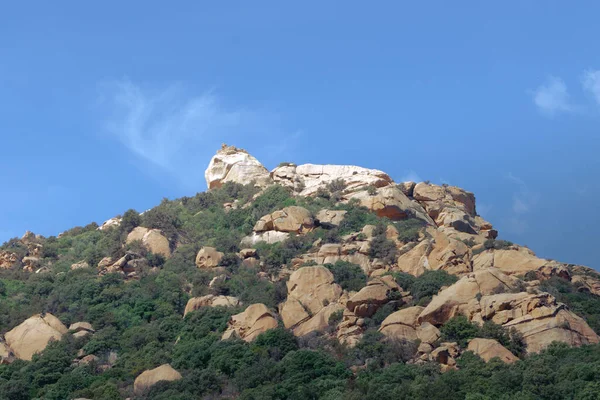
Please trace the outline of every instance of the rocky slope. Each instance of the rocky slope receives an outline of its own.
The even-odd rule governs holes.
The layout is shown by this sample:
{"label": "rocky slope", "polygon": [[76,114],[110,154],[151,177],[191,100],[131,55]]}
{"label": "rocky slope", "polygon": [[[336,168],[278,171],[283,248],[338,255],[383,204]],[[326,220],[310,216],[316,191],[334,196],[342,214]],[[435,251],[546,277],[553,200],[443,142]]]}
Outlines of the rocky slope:
{"label": "rocky slope", "polygon": [[[253,342],[264,333],[282,326],[298,338],[321,336],[352,349],[370,332],[378,332],[384,340],[416,344],[408,363],[439,363],[442,370],[455,369],[462,352],[471,351],[487,361],[495,357],[510,364],[520,357],[491,337],[471,337],[468,344],[443,341],[448,336],[446,324],[455,323],[459,317],[476,327],[491,323],[521,340],[529,353],[540,352],[556,341],[575,346],[598,343],[600,338],[583,318],[543,289],[556,278],[591,296],[600,295],[600,276],[592,269],[539,258],[528,248],[499,240],[497,229],[477,214],[474,194],[458,187],[420,182],[395,182],[383,171],[352,166],[283,163],[270,172],[245,150],[224,145],[210,161],[205,175],[209,192],[162,205],[141,216],[133,212],[50,239],[29,233],[4,245],[0,252],[0,267],[6,274],[13,273],[51,276],[52,281],[60,279],[60,274],[84,274],[88,279],[113,277],[132,284],[159,275],[186,256],[186,275],[179,271],[179,286],[174,290],[187,301],[177,312],[187,318],[207,308],[230,309],[232,313],[219,339]],[[1,362],[8,365],[17,359],[30,360],[52,343],[69,335],[83,341],[99,335],[89,322],[76,322],[67,329],[60,317],[73,324],[71,311],[53,302],[52,314],[41,311],[20,323],[1,326],[4,335],[0,343]],[[139,396],[158,382],[181,380],[182,374],[165,362],[138,375],[132,392]],[[90,346],[83,346],[73,364],[99,363],[106,371],[115,364]],[[410,283],[436,275],[447,280],[426,296]],[[278,292],[265,303],[247,301],[264,297],[246,294],[254,284]],[[221,228],[207,218],[214,215],[229,223]],[[82,313],[82,317],[96,318],[94,325],[111,323],[95,315]],[[77,251],[84,236],[92,250]],[[68,268],[59,267],[70,259]],[[231,200],[218,204],[218,198]]]}

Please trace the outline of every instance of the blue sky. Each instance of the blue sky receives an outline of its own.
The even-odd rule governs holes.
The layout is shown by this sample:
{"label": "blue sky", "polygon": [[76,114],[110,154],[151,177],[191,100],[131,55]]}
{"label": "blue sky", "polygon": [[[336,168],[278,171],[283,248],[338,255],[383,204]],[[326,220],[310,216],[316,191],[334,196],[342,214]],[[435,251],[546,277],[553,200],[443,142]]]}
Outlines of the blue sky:
{"label": "blue sky", "polygon": [[564,2],[471,2],[462,6],[447,2],[299,2],[197,2],[117,1],[21,4],[7,1],[0,3],[0,116],[2,191],[0,202],[0,242],[29,230],[50,236],[76,225],[102,221],[133,207],[141,211],[156,205],[163,197],[174,198],[205,190],[203,174],[210,158],[222,142],[246,148],[270,169],[282,161],[352,164],[385,170],[397,181],[412,177],[460,186],[476,193],[479,212],[499,229],[502,237],[530,247],[541,256],[600,268],[596,246],[600,216],[596,203],[600,195],[600,54],[598,48],[600,4],[586,0],[573,7]]}

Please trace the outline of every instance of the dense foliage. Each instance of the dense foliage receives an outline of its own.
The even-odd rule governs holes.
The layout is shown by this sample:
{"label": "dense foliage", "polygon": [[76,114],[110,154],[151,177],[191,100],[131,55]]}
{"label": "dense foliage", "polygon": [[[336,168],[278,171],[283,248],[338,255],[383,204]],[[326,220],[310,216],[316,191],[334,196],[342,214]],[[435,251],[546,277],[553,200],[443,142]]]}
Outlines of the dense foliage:
{"label": "dense foliage", "polygon": [[[274,185],[260,194],[252,185],[225,184],[222,188],[176,200],[163,200],[159,206],[140,215],[134,209],[124,212],[120,226],[98,231],[98,224],[74,228],[57,237],[31,239],[41,244],[40,264],[52,267],[52,273],[26,273],[19,267],[0,271],[0,327],[4,333],[35,313],[50,312],[67,325],[79,321],[89,321],[97,331],[93,336],[77,339],[67,334],[60,342],[53,342],[30,362],[20,361],[0,366],[0,399],[121,399],[133,396],[132,383],[141,372],[168,362],[183,375],[183,380],[158,383],[140,398],[166,400],[230,398],[265,399],[428,399],[598,399],[600,391],[600,345],[571,348],[556,344],[540,354],[525,356],[522,337],[488,321],[480,327],[459,316],[441,327],[442,340],[456,341],[464,348],[468,340],[475,337],[494,338],[522,359],[510,366],[494,360],[486,364],[467,351],[458,360],[459,370],[441,373],[436,363],[408,364],[415,354],[419,343],[386,339],[377,329],[384,318],[401,307],[427,304],[440,288],[456,282],[457,278],[443,271],[427,271],[418,277],[403,273],[392,274],[404,291],[411,291],[412,303],[404,304],[393,296],[369,318],[364,319],[365,334],[354,348],[344,346],[324,333],[297,338],[282,327],[262,333],[252,344],[237,340],[220,340],[229,318],[243,308],[201,308],[182,317],[188,299],[209,293],[236,296],[245,304],[263,303],[273,310],[287,297],[286,282],[262,279],[255,266],[244,265],[234,254],[240,250],[240,239],[250,233],[258,218],[286,206],[301,205],[314,214],[325,208],[347,211],[340,227],[319,226],[307,235],[293,235],[284,242],[256,247],[265,273],[274,275],[298,256],[308,251],[316,240],[337,243],[344,234],[356,235],[367,225],[376,225],[369,256],[391,263],[398,256],[394,243],[386,235],[388,222],[355,203],[335,203],[346,185],[336,180],[317,198],[294,198],[287,189]],[[600,298],[558,277],[543,282],[541,287],[587,320],[594,330],[600,330]],[[99,275],[95,267],[104,257],[120,258],[129,250],[141,254],[148,262],[136,278],[126,282],[121,274]],[[173,254],[168,260],[150,253],[136,242],[125,246],[125,237],[137,226],[160,229],[169,240]],[[230,278],[208,285],[216,274],[197,269],[194,260],[200,246],[213,246],[226,254],[222,263]],[[325,266],[332,271],[335,281],[350,292],[365,286],[367,278],[360,266],[342,260]],[[417,240],[424,226],[414,218],[394,224],[403,243]],[[20,241],[13,238],[0,248],[24,256],[29,249]],[[74,363],[80,351],[99,357],[87,365]],[[489,241],[485,248],[507,248],[507,242]],[[85,261],[92,267],[72,270],[71,264]],[[343,318],[341,311],[329,318],[332,327]]]}

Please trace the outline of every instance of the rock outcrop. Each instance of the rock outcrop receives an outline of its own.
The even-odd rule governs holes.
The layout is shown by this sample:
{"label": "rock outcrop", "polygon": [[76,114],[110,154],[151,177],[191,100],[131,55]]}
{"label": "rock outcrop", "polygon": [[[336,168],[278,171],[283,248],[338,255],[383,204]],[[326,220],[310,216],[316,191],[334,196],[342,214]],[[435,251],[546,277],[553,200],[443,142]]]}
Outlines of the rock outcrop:
{"label": "rock outcrop", "polygon": [[269,171],[254,157],[245,150],[223,144],[221,149],[217,151],[216,155],[212,157],[208,167],[205,172],[205,177],[208,189],[218,188],[227,182],[233,182],[243,184],[247,184],[253,182],[258,186],[266,186],[272,183]]}
{"label": "rock outcrop", "polygon": [[[357,317],[370,317],[383,305],[391,301],[401,304],[404,304],[402,297],[401,289],[391,275],[390,275],[375,278],[369,281],[366,286],[357,293],[350,297],[346,304],[347,309],[354,313]],[[405,298],[409,293],[404,293]]]}
{"label": "rock outcrop", "polygon": [[469,341],[467,350],[473,352],[487,362],[493,358],[497,358],[506,363],[511,363],[519,359],[507,349],[494,339],[476,338]]}
{"label": "rock outcrop", "polygon": [[500,271],[492,268],[488,268],[473,272],[463,277],[457,282],[434,296],[432,300],[419,316],[419,322],[429,322],[434,325],[438,326],[443,324],[449,319],[460,314],[468,314],[471,301],[476,300],[477,296],[483,296],[493,294],[500,292],[512,291],[517,285],[518,280],[504,274]]}
{"label": "rock outcrop", "polygon": [[218,266],[225,254],[216,250],[215,248],[206,246],[206,247],[201,248],[197,254],[195,261],[196,266],[201,269],[208,268],[213,268]]}
{"label": "rock outcrop", "polygon": [[384,187],[392,184],[392,179],[384,172],[377,170],[354,166],[344,165],[324,165],[306,164],[297,166],[292,164],[288,164],[275,168],[271,173],[272,180],[276,183],[288,187],[293,188],[303,196],[310,196],[315,195],[320,188],[326,188],[331,182],[340,180],[345,183],[345,190],[350,191],[354,191],[364,189],[368,187]]}
{"label": "rock outcrop", "polygon": [[415,306],[399,310],[389,315],[381,324],[379,331],[389,338],[401,339],[411,341],[418,339],[417,330],[417,320],[419,316],[423,311],[423,307]]}
{"label": "rock outcrop", "polygon": [[134,381],[134,393],[138,395],[142,394],[155,384],[161,381],[176,381],[182,379],[182,375],[168,364],[164,364],[151,370],[147,370],[141,373]]}
{"label": "rock outcrop", "polygon": [[187,303],[184,312],[184,316],[191,312],[196,310],[202,307],[216,307],[220,306],[227,307],[235,307],[241,304],[238,298],[233,296],[213,295],[206,295],[206,296],[191,298]]}
{"label": "rock outcrop", "polygon": [[141,241],[144,246],[152,253],[160,255],[168,259],[171,255],[170,245],[168,239],[157,229],[150,229],[143,227],[135,227],[128,235],[126,241],[128,244],[134,241]]}
{"label": "rock outcrop", "polygon": [[38,314],[31,317],[5,334],[6,343],[14,353],[17,358],[24,360],[31,360],[34,354],[43,351],[51,340],[60,340],[68,330],[60,320],[51,314],[46,313],[45,315]]}
{"label": "rock outcrop", "polygon": [[227,330],[223,334],[222,339],[228,339],[234,336],[236,336],[247,342],[251,342],[259,335],[267,330],[276,328],[278,325],[277,320],[275,317],[264,304],[258,303],[248,306],[244,312],[232,316],[229,321]]}
{"label": "rock outcrop", "polygon": [[304,233],[308,232],[314,228],[314,221],[310,212],[303,207],[295,206],[290,206],[264,216],[257,221],[253,230],[258,233],[268,231],[274,231],[292,233]]}
{"label": "rock outcrop", "polygon": [[92,325],[88,322],[77,322],[72,324],[71,324],[68,329],[72,334],[74,338],[81,338],[92,334],[96,332],[95,331]]}
{"label": "rock outcrop", "polygon": [[302,336],[313,331],[325,329],[328,325],[329,316],[336,311],[344,309],[343,305],[337,303],[342,293],[341,287],[335,283],[333,275],[328,269],[322,266],[313,266],[311,267],[303,267],[292,273],[287,283],[288,295],[287,299],[284,303],[280,304],[279,311],[285,327],[293,330],[295,335]]}
{"label": "rock outcrop", "polygon": [[420,204],[411,200],[396,186],[388,186],[378,189],[373,195],[366,190],[351,193],[345,197],[349,199],[355,199],[359,201],[361,205],[376,213],[379,217],[386,217],[392,220],[399,220],[406,219],[410,217],[415,217],[420,219],[429,224],[433,224],[433,222]]}
{"label": "rock outcrop", "polygon": [[397,263],[399,270],[418,276],[428,270],[444,270],[451,274],[460,275],[471,272],[473,269],[469,248],[462,242],[452,238],[441,232],[436,230],[432,230],[432,237],[421,241],[413,248],[398,257]]}
{"label": "rock outcrop", "polygon": [[347,211],[343,210],[331,210],[323,209],[318,212],[315,216],[320,225],[329,228],[337,226],[342,222]]}

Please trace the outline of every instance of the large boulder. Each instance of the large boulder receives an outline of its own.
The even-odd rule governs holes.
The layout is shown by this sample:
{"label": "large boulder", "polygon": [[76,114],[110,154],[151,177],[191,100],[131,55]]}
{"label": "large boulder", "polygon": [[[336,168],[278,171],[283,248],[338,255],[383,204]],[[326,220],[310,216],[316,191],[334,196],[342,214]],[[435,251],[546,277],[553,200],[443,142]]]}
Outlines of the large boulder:
{"label": "large boulder", "polygon": [[303,233],[312,230],[314,226],[314,221],[310,212],[305,208],[297,206],[290,206],[264,216],[255,223],[254,232],[276,231],[280,232],[297,233]]}
{"label": "large boulder", "polygon": [[347,211],[343,210],[332,210],[324,209],[319,211],[316,215],[316,219],[319,223],[321,225],[327,228],[337,226],[341,223]]}
{"label": "large boulder", "polygon": [[529,248],[518,246],[512,246],[508,249],[495,249],[487,250],[473,257],[473,268],[477,269],[493,267],[497,268],[506,274],[513,275],[524,275],[530,271],[536,271],[553,262],[536,257],[534,253]]}
{"label": "large boulder", "polygon": [[[396,298],[403,303],[401,299],[400,288],[391,275],[387,275],[370,280],[365,287],[351,297],[346,303],[346,307],[358,317],[370,317],[383,305]],[[394,291],[398,296],[393,296]]]}
{"label": "large boulder", "polygon": [[415,185],[413,192],[414,199],[425,205],[426,208],[430,207],[433,203],[443,203],[447,205],[459,208],[469,215],[474,217],[476,214],[475,203],[475,198],[474,194],[454,186],[440,186],[423,182],[422,182]]}
{"label": "large boulder", "polygon": [[247,342],[251,342],[259,335],[267,330],[276,328],[278,325],[277,320],[265,305],[261,303],[249,305],[244,312],[232,316],[229,321],[227,330],[223,334],[222,339],[228,339],[234,336],[236,336]]}
{"label": "large boulder", "polygon": [[507,349],[494,339],[474,338],[468,344],[467,350],[472,351],[487,362],[493,358],[497,357],[502,361],[506,363],[511,363],[519,359]]}
{"label": "large boulder", "polygon": [[23,360],[31,360],[33,355],[44,350],[50,341],[54,340],[59,341],[68,330],[64,324],[57,318],[51,314],[38,314],[31,317],[5,334],[6,343],[13,351],[16,357]]}
{"label": "large boulder", "polygon": [[96,332],[95,331],[92,325],[88,322],[80,321],[82,322],[77,322],[70,325],[68,329],[72,334],[74,338],[81,338],[92,334]]}
{"label": "large boulder", "polygon": [[221,149],[217,151],[216,155],[212,157],[208,167],[205,172],[205,177],[208,189],[218,188],[227,182],[233,182],[243,184],[247,184],[253,182],[258,186],[264,187],[272,183],[269,171],[254,157],[245,150],[223,144]]}
{"label": "large boulder", "polygon": [[494,294],[500,292],[512,291],[517,285],[518,280],[504,274],[498,270],[493,268],[489,268],[473,272],[464,276],[454,284],[438,293],[424,310],[419,317],[419,322],[428,322],[437,326],[441,325],[454,316],[468,313],[471,301],[476,299],[478,295],[482,296]]}
{"label": "large boulder", "polygon": [[130,243],[134,241],[141,241],[144,246],[152,253],[160,255],[168,259],[171,255],[170,245],[168,239],[157,229],[150,229],[143,227],[135,227],[128,235],[126,239],[126,243]]}
{"label": "large boulder", "polygon": [[[287,283],[288,296],[285,302],[280,304],[279,312],[286,328],[293,329],[295,334],[300,336],[315,330],[321,329],[328,323],[323,314],[330,314],[343,307],[336,308],[327,306],[337,303],[342,293],[341,287],[334,282],[333,274],[326,268],[322,266],[301,267],[292,273]],[[307,325],[301,327],[302,323]],[[325,311],[320,312],[327,307]]]}
{"label": "large boulder", "polygon": [[413,216],[433,225],[433,222],[421,205],[411,200],[396,186],[387,186],[376,190],[375,195],[366,190],[351,193],[346,197],[349,199],[355,199],[359,201],[361,205],[376,213],[379,217],[386,217],[393,220],[399,220],[406,219]]}
{"label": "large boulder", "polygon": [[387,337],[392,338],[411,341],[418,339],[417,331],[418,319],[423,310],[423,307],[417,306],[404,308],[389,315],[381,324],[379,331]]}
{"label": "large boulder", "polygon": [[465,314],[473,320],[480,323],[486,320],[490,320],[508,329],[513,328],[522,334],[527,347],[528,352],[538,352],[546,347],[553,341],[564,342],[572,346],[594,343],[598,343],[600,339],[584,320],[566,308],[564,304],[558,303],[554,297],[547,293],[530,294],[522,292],[520,293],[503,293],[484,296],[477,302],[472,302],[470,310]]}
{"label": "large boulder", "polygon": [[195,261],[196,266],[201,269],[208,268],[213,268],[218,266],[224,256],[224,253],[218,251],[212,247],[204,246],[206,247],[201,248],[197,254]]}
{"label": "large boulder", "polygon": [[472,271],[471,254],[468,247],[461,241],[453,239],[441,232],[436,230],[432,230],[432,238],[423,240],[407,252],[399,256],[397,260],[398,268],[402,271],[418,276],[427,270],[443,270],[455,275],[461,275]]}
{"label": "large boulder", "polygon": [[176,381],[182,379],[182,375],[168,364],[164,364],[152,370],[147,370],[141,373],[134,381],[134,393],[138,395],[142,394],[155,384],[161,381]]}
{"label": "large boulder", "polygon": [[382,187],[391,185],[393,181],[387,174],[382,171],[355,166],[343,165],[324,165],[306,164],[297,166],[288,164],[275,168],[271,173],[273,181],[287,187],[291,187],[296,189],[301,188],[300,195],[305,196],[311,196],[317,193],[320,188],[325,188],[332,182],[338,180],[344,180],[346,191],[354,191],[367,188],[371,186],[376,187]]}
{"label": "large boulder", "polygon": [[235,307],[240,305],[240,302],[238,298],[230,296],[218,295],[205,295],[207,296],[197,297],[191,298],[187,303],[184,312],[184,316],[191,312],[196,310],[202,307],[215,307],[219,306],[228,307]]}
{"label": "large boulder", "polygon": [[15,359],[14,353],[6,343],[0,341],[0,365],[12,363]]}

